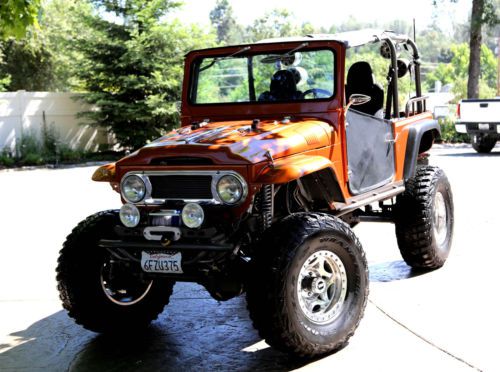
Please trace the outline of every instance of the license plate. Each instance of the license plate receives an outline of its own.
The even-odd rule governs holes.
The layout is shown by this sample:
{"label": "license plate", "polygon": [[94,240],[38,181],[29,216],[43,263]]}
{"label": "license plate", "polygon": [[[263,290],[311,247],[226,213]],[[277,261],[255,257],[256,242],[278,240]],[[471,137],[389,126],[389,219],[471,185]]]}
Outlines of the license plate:
{"label": "license plate", "polygon": [[143,271],[153,273],[159,273],[182,274],[183,272],[181,263],[182,259],[182,254],[179,252],[149,252],[143,251],[141,258],[141,266]]}
{"label": "license plate", "polygon": [[478,123],[478,129],[481,130],[489,130],[490,126],[489,128],[489,124],[480,123],[479,125]]}

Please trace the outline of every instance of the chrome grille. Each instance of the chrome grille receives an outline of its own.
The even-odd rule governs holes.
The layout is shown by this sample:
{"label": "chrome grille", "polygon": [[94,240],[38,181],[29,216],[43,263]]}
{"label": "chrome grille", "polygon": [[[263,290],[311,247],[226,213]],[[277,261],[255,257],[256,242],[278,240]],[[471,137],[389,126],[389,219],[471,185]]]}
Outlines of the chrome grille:
{"label": "chrome grille", "polygon": [[151,175],[149,178],[151,185],[151,197],[154,199],[212,199],[212,192],[211,188],[212,180],[212,176],[208,175]]}
{"label": "chrome grille", "polygon": [[245,189],[243,200],[248,192],[248,186],[243,177],[236,172],[231,170],[202,170],[190,171],[180,170],[176,171],[172,170],[158,171],[128,172],[123,176],[122,181],[129,176],[135,175],[141,178],[146,186],[146,195],[144,199],[136,204],[151,205],[161,205],[170,200],[181,200],[187,202],[203,202],[211,204],[223,204],[216,190],[219,179],[224,176],[229,174],[234,176],[240,180]]}

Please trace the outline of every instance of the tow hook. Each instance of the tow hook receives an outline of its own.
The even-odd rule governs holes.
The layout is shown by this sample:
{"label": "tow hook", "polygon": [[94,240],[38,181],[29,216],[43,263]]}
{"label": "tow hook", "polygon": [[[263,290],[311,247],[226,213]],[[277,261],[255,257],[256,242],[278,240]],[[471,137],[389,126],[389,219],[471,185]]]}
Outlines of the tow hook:
{"label": "tow hook", "polygon": [[148,240],[159,241],[162,245],[167,246],[173,241],[178,241],[181,237],[181,231],[178,227],[168,226],[149,226],[144,229],[143,233],[144,237]]}

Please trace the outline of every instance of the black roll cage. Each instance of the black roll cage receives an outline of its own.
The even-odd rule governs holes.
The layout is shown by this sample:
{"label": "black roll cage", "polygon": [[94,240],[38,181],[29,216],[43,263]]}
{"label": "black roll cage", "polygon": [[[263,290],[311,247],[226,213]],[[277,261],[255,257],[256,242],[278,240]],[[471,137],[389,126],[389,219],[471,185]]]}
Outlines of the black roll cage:
{"label": "black roll cage", "polygon": [[420,55],[419,54],[418,49],[414,41],[407,37],[402,35],[394,35],[391,37],[383,37],[377,41],[386,42],[391,52],[391,58],[390,85],[388,90],[388,94],[386,102],[386,119],[391,119],[391,107],[393,112],[393,118],[399,118],[400,114],[398,96],[399,98],[398,85],[398,70],[396,44],[406,44],[411,48],[413,53],[412,56],[415,74],[415,82],[416,96],[411,99],[416,101],[417,107],[416,113],[422,113],[425,106],[425,101],[423,106],[423,103],[421,85]]}

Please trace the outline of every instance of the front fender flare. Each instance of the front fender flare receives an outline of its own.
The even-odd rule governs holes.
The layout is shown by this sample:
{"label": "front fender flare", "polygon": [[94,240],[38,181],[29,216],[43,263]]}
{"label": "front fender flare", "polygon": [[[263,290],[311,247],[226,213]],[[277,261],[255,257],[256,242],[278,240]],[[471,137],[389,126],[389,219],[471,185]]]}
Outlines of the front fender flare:
{"label": "front fender flare", "polygon": [[274,165],[270,164],[264,168],[262,172],[257,177],[255,181],[256,183],[267,184],[281,184],[296,180],[304,176],[326,168],[331,168],[334,173],[332,161],[322,156],[312,155],[304,155],[302,154],[278,159],[274,161]]}

